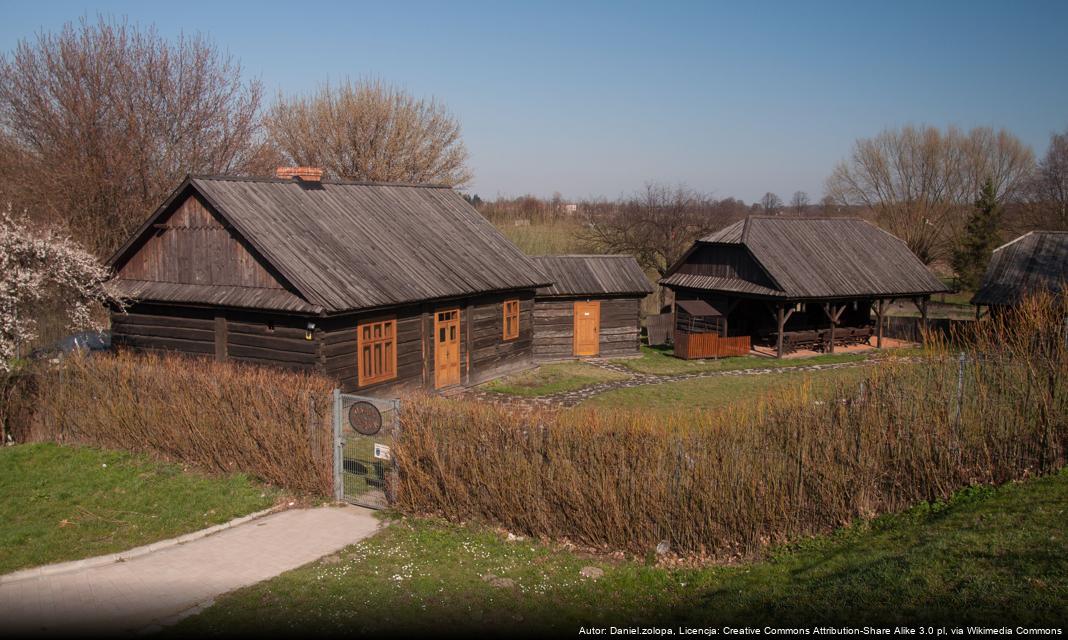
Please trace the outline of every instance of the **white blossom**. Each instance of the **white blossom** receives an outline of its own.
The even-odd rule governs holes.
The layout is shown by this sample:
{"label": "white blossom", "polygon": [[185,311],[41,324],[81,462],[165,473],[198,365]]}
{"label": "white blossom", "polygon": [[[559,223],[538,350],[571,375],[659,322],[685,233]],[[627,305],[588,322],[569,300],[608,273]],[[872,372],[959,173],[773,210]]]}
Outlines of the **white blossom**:
{"label": "white blossom", "polygon": [[108,302],[122,306],[123,301],[107,291],[103,285],[110,275],[109,269],[72,239],[47,228],[35,228],[12,216],[10,208],[0,214],[0,372],[9,371],[16,356],[18,344],[33,340],[37,335],[37,320],[32,312],[35,304],[50,298],[62,301],[66,305],[67,325],[70,330],[97,328],[93,326],[91,313],[94,305]]}

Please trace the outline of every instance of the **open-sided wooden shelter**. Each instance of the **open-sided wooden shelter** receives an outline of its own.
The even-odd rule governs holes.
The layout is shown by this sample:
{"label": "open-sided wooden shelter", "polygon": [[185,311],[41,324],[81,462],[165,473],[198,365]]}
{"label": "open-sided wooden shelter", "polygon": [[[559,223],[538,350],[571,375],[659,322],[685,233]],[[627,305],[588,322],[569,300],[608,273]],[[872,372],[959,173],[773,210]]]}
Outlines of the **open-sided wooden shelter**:
{"label": "open-sided wooden shelter", "polygon": [[617,357],[638,354],[640,346],[640,301],[655,289],[634,258],[627,255],[558,255],[534,257],[534,261],[553,284],[537,289],[534,310],[534,353],[537,358],[550,360],[592,356]]}
{"label": "open-sided wooden shelter", "polygon": [[281,172],[278,178],[188,177],[109,262],[117,273],[110,286],[133,302],[126,313],[112,313],[113,340],[116,346],[177,351],[231,361],[276,365],[323,372],[337,379],[343,390],[392,395],[407,387],[443,388],[477,383],[532,364],[534,292],[549,282],[532,262],[454,191],[440,187],[321,180],[321,172],[299,168]]}
{"label": "open-sided wooden shelter", "polygon": [[1043,291],[1059,294],[1068,284],[1068,231],[1034,231],[1019,237],[995,249],[980,286],[971,301],[977,308],[977,315],[982,306],[995,310],[1015,306],[1027,295]]}
{"label": "open-sided wooden shelter", "polygon": [[[677,321],[675,342],[677,351],[681,332],[688,346],[682,357],[711,357],[748,351],[745,341],[775,346],[778,356],[801,347],[833,351],[836,345],[866,341],[873,336],[882,347],[882,317],[887,303],[897,298],[915,301],[925,322],[929,295],[947,290],[899,238],[860,218],[808,218],[752,216],[698,240],[659,282],[674,291]],[[700,329],[688,331],[677,323],[682,317],[695,315],[685,305],[692,299],[706,302]],[[873,305],[877,322],[872,322]]]}

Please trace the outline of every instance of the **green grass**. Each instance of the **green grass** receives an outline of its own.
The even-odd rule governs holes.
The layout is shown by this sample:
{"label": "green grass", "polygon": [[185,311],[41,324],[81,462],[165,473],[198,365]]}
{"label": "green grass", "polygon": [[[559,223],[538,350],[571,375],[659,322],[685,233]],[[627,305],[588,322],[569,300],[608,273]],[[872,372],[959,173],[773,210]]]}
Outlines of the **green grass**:
{"label": "green grass", "polygon": [[486,386],[487,390],[503,394],[531,397],[541,396],[580,389],[603,382],[629,378],[626,374],[611,371],[582,362],[563,362],[544,365],[532,370],[513,375],[490,383]]}
{"label": "green grass", "polygon": [[[204,613],[184,621],[168,632],[183,635],[225,635],[291,629],[307,633],[383,634],[510,629],[518,633],[576,633],[580,625],[683,624],[698,626],[765,626],[910,623],[1063,626],[1068,593],[1068,472],[1005,487],[964,490],[947,503],[920,506],[900,515],[887,516],[772,552],[768,560],[750,564],[682,569],[659,568],[639,562],[589,557],[525,540],[511,542],[488,530],[417,519],[397,521],[381,533],[334,556],[224,597]],[[578,571],[592,565],[606,572],[599,580],[584,579]],[[490,574],[515,581],[513,586],[493,586],[484,577]]]}
{"label": "green grass", "polygon": [[0,449],[0,574],[28,567],[115,552],[190,532],[271,506],[278,498],[277,492],[240,475],[213,477],[185,471],[178,465],[160,463],[132,454],[50,444],[28,444]]}
{"label": "green grass", "polygon": [[515,226],[514,220],[503,220],[497,227],[499,231],[528,255],[549,255],[575,253],[596,253],[583,238],[583,226],[573,221],[561,221],[557,224],[533,223],[528,226]]}
{"label": "green grass", "polygon": [[820,393],[832,388],[836,382],[857,382],[866,372],[860,367],[811,372],[791,371],[769,374],[707,377],[606,391],[583,402],[580,406],[591,407],[642,409],[670,412],[720,409],[730,405],[757,401],[762,398],[776,396],[807,383],[811,384],[814,392]]}
{"label": "green grass", "polygon": [[775,367],[789,367],[859,361],[871,355],[860,353],[828,354],[804,358],[786,359],[781,360],[756,356],[745,356],[704,360],[685,360],[675,357],[671,348],[651,347],[642,345],[640,358],[619,360],[618,363],[639,373],[658,375],[677,375],[696,372]]}

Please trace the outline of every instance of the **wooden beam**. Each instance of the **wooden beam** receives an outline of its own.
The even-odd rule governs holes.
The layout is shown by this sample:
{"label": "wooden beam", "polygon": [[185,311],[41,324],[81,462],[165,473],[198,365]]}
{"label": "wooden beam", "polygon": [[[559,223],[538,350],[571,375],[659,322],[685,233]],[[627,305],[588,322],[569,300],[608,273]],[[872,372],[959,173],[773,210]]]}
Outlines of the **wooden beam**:
{"label": "wooden beam", "polygon": [[225,362],[227,358],[227,321],[225,315],[216,315],[214,319],[214,345],[215,359],[220,362]]}
{"label": "wooden beam", "polygon": [[777,358],[781,359],[784,354],[783,334],[785,322],[787,317],[784,312],[784,305],[780,302],[777,306],[777,345],[776,349],[777,353]]}
{"label": "wooden beam", "polygon": [[877,309],[876,313],[877,317],[877,348],[882,349],[883,347],[884,320],[885,306],[885,299],[879,299],[877,303]]}
{"label": "wooden beam", "polygon": [[921,336],[924,343],[926,343],[926,334],[929,328],[928,315],[928,304],[930,296],[923,296],[921,299],[921,309],[922,327],[921,325],[922,332]]}
{"label": "wooden beam", "polygon": [[845,304],[836,307],[831,303],[824,303],[823,309],[830,322],[830,336],[828,348],[830,353],[834,353],[835,347],[835,329],[845,308]]}

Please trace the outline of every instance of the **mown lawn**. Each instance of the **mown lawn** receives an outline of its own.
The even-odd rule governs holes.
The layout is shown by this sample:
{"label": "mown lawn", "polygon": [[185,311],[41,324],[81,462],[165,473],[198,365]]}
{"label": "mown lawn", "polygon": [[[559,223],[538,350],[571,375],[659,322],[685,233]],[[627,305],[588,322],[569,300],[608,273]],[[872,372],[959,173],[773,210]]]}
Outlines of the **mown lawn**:
{"label": "mown lawn", "polygon": [[0,575],[22,568],[115,552],[204,528],[271,506],[280,498],[278,492],[241,475],[213,477],[184,470],[179,466],[125,453],[43,443],[0,448]]}
{"label": "mown lawn", "polygon": [[673,356],[671,348],[641,346],[641,358],[618,360],[619,364],[639,373],[657,375],[677,375],[697,372],[776,367],[790,367],[858,361],[871,357],[870,353],[825,354],[805,358],[787,359],[781,360],[756,356],[745,356],[704,360],[684,360]]}
{"label": "mown lawn", "polygon": [[489,383],[485,388],[492,392],[529,397],[541,396],[575,390],[603,382],[629,378],[626,374],[611,371],[582,362],[564,362],[544,365],[532,370],[520,373]]}
{"label": "mown lawn", "polygon": [[720,409],[730,405],[769,399],[799,389],[808,383],[814,393],[824,393],[832,389],[837,382],[852,383],[859,381],[867,372],[864,366],[817,371],[788,371],[754,375],[718,376],[646,385],[608,391],[586,400],[579,406],[624,409],[644,409],[670,412]]}
{"label": "mown lawn", "polygon": [[[773,552],[768,560],[745,565],[681,569],[658,568],[641,562],[590,557],[526,540],[508,541],[495,531],[417,519],[398,520],[377,536],[331,557],[221,598],[211,609],[170,629],[171,634],[220,635],[291,629],[309,633],[362,633],[461,632],[511,629],[524,635],[547,632],[576,633],[580,625],[685,624],[696,626],[746,625],[931,623],[1062,626],[1068,603],[1068,472],[1022,484],[962,491],[948,503],[919,506],[906,513],[877,519]],[[588,565],[605,571],[596,581],[579,574]]]}

